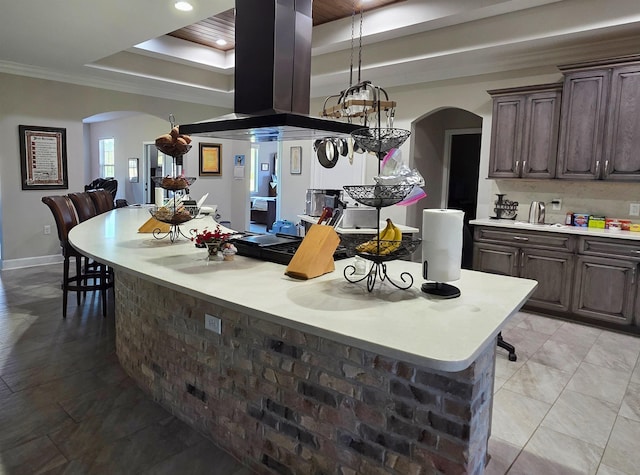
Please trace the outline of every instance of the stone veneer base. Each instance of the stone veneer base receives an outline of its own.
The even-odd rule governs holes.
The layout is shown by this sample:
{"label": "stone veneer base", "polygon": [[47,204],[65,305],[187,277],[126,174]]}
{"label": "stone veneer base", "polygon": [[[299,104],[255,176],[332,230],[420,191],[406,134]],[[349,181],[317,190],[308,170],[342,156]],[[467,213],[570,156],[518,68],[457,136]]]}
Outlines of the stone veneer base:
{"label": "stone veneer base", "polygon": [[[119,271],[116,277],[116,344],[119,360],[126,372],[157,402],[258,473],[271,474],[482,474],[487,460],[487,446],[490,429],[496,346],[490,345],[466,370],[449,373],[411,364],[243,314],[225,307],[198,299]],[[222,318],[222,335],[204,329],[204,313]]]}

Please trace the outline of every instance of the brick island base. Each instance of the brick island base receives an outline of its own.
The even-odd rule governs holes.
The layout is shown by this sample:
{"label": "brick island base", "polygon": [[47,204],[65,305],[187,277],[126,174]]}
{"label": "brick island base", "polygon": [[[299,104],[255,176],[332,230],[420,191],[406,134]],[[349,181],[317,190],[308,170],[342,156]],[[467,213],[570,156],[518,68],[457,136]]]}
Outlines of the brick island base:
{"label": "brick island base", "polygon": [[[117,354],[124,369],[157,402],[260,474],[482,474],[487,460],[487,446],[490,428],[495,357],[495,345],[489,345],[467,369],[454,373],[433,370],[296,330],[198,299],[123,272],[118,272],[116,280],[116,310]],[[222,335],[204,329],[204,313],[221,317]]]}

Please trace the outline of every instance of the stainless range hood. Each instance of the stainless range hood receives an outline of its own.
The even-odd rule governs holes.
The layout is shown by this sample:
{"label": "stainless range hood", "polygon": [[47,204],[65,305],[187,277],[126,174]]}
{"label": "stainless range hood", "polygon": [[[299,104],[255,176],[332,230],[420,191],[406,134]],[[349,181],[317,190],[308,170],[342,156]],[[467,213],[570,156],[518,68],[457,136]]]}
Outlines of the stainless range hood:
{"label": "stainless range hood", "polygon": [[236,0],[236,30],[234,113],[207,121],[180,126],[180,133],[191,135],[258,142],[312,139],[330,136],[346,136],[363,126],[309,116],[312,24],[312,0]]}

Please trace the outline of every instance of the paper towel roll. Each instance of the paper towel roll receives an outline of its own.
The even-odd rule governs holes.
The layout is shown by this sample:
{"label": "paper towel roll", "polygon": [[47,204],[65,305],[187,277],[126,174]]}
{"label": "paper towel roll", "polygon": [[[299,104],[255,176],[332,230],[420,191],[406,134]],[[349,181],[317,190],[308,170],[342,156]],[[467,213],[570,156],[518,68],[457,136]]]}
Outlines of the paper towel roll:
{"label": "paper towel roll", "polygon": [[164,189],[157,187],[155,189],[155,205],[159,207],[164,205]]}
{"label": "paper towel roll", "polygon": [[459,210],[441,209],[424,209],[423,213],[422,232],[422,260],[427,262],[426,266],[427,272],[425,279],[438,282],[448,282],[458,280],[460,276],[462,254],[463,224],[464,212]]}

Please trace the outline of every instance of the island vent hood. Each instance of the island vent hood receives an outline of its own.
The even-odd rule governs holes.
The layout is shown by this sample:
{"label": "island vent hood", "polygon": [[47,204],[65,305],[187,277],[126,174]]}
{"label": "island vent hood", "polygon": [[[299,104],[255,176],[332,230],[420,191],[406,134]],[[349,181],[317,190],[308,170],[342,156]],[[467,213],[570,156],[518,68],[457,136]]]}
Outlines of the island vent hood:
{"label": "island vent hood", "polygon": [[236,28],[234,113],[206,121],[179,126],[180,133],[191,135],[257,142],[314,139],[329,136],[346,136],[363,126],[309,116],[310,92],[312,20],[312,0],[236,0]]}

